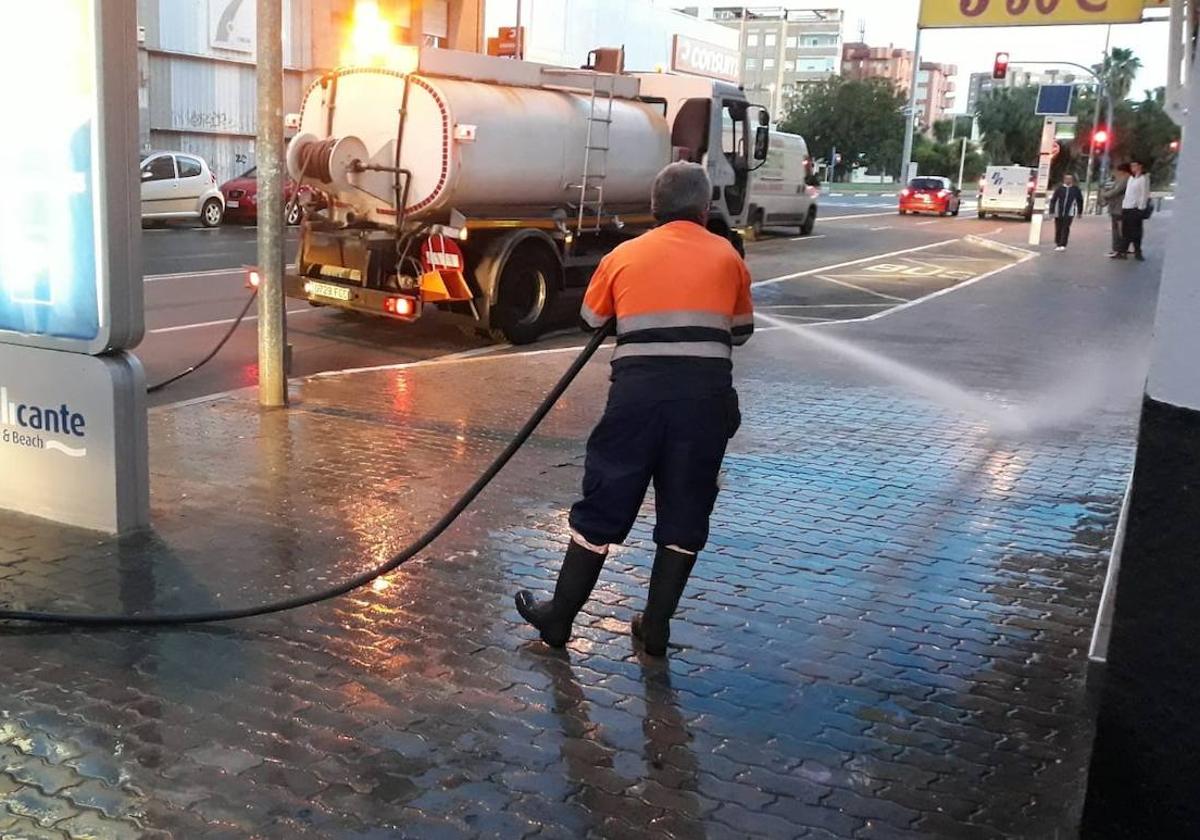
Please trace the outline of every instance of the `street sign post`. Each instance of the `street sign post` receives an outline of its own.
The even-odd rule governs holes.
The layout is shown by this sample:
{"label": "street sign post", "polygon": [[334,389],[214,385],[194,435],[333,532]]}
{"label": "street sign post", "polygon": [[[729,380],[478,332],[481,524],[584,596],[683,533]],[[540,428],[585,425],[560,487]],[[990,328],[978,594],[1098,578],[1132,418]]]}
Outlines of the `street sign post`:
{"label": "street sign post", "polygon": [[[125,351],[139,342],[144,331],[140,244],[134,0],[41,0],[37,3],[0,5],[0,70],[8,80],[8,129],[0,135],[0,164],[6,174],[6,199],[0,206],[0,465],[0,506],[93,529],[116,532],[141,527],[148,520],[148,476],[144,377],[138,359]],[[55,50],[29,33],[55,33]]]}

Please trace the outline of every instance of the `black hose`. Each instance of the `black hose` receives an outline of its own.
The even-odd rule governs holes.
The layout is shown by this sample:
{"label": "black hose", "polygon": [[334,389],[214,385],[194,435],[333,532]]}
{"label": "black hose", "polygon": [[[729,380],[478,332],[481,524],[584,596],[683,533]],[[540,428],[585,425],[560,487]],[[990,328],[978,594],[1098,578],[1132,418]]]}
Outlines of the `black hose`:
{"label": "black hose", "polygon": [[147,387],[147,394],[155,393],[198,370],[214,358],[223,348],[243,321],[257,296],[258,288],[254,287],[253,291],[243,308],[235,319],[226,333],[210,352],[198,362],[185,370],[163,381]]}
{"label": "black hose", "polygon": [[329,589],[259,606],[169,615],[74,614],[52,613],[23,610],[0,610],[0,621],[19,621],[93,627],[159,627],[218,622],[283,612],[341,596],[366,585],[406,563],[434,542],[480,494],[527,441],[611,332],[614,325],[611,321],[595,334],[511,441],[486,469],[463,493],[438,521],[410,545],[384,563]]}

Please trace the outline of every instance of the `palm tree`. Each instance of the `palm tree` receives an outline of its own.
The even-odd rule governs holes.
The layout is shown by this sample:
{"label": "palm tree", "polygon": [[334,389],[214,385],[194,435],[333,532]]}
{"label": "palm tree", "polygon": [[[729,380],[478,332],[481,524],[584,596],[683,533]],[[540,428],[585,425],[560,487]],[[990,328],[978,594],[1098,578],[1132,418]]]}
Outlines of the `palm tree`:
{"label": "palm tree", "polygon": [[[1114,47],[1106,53],[1102,62],[1094,67],[1102,82],[1107,96],[1107,111],[1106,122],[1111,137],[1115,135],[1114,117],[1115,102],[1126,98],[1130,92],[1134,81],[1142,66],[1142,61],[1129,49]],[[1107,177],[1110,161],[1111,140],[1104,152],[1101,162],[1101,182]]]}

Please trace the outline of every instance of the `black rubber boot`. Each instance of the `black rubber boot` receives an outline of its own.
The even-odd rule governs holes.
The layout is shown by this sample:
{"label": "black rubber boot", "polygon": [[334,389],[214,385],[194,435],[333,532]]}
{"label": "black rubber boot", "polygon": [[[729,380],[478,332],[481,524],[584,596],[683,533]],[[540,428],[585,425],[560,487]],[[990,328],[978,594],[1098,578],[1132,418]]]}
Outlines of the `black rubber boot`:
{"label": "black rubber boot", "polygon": [[573,621],[588,599],[601,571],[606,555],[594,552],[572,541],[567,550],[558,576],[553,599],[536,602],[531,592],[522,589],[515,597],[516,608],[522,617],[538,630],[543,641],[553,648],[563,648],[570,637]]}
{"label": "black rubber boot", "polygon": [[665,547],[659,547],[654,561],[646,607],[643,613],[634,617],[631,628],[634,637],[641,641],[645,652],[649,655],[658,657],[665,656],[670,636],[669,623],[675,612],[697,557]]}

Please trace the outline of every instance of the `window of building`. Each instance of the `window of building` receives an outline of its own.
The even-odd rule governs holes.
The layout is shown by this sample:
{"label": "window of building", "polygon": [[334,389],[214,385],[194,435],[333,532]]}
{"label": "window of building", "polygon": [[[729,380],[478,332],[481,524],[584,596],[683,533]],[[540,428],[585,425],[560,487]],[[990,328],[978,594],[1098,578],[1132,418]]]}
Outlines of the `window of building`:
{"label": "window of building", "polygon": [[747,47],[757,47],[759,43],[759,39],[757,34],[747,34]]}
{"label": "window of building", "polygon": [[791,36],[787,38],[786,46],[790,49],[796,49],[799,45],[799,36]]}
{"label": "window of building", "polygon": [[793,60],[789,60],[784,63],[784,68],[786,72],[795,72],[796,66],[796,62]]}
{"label": "window of building", "polygon": [[746,70],[759,70],[759,60],[754,58],[747,58],[745,64]]}
{"label": "window of building", "polygon": [[776,63],[774,59],[768,59],[763,60],[763,70],[771,70],[775,68]]}
{"label": "window of building", "polygon": [[777,42],[777,36],[773,33],[769,33],[765,35],[765,40],[764,45],[767,47],[772,47],[776,46]]}

